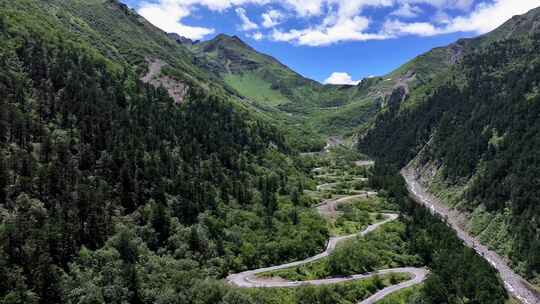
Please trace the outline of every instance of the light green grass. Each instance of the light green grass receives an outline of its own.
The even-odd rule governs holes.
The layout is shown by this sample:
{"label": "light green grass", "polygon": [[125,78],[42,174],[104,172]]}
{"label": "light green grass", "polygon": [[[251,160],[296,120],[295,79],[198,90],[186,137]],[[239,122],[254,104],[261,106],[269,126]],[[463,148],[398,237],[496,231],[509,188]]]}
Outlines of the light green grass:
{"label": "light green grass", "polygon": [[278,91],[271,88],[271,84],[267,81],[263,80],[259,76],[252,73],[246,73],[242,74],[227,74],[223,76],[226,83],[235,89],[241,94],[253,100],[267,105],[276,106],[287,103],[290,101]]}

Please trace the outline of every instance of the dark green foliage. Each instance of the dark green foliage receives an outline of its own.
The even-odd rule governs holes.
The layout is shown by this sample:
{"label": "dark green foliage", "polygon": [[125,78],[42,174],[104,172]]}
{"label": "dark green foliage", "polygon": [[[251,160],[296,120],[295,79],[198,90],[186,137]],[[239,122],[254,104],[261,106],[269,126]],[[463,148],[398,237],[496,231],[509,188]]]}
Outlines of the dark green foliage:
{"label": "dark green foliage", "polygon": [[[215,282],[229,272],[311,256],[325,245],[327,231],[323,220],[301,207],[294,223],[288,218],[289,190],[304,178],[289,154],[289,146],[280,131],[223,97],[192,87],[187,101],[180,105],[174,103],[165,90],[140,83],[130,64],[110,61],[57,26],[46,34],[39,32],[55,19],[33,17],[34,12],[29,5],[27,12],[12,12],[7,20],[3,9],[0,54],[0,131],[0,303],[80,303],[84,297],[90,303],[153,303],[175,298],[210,303],[219,302],[226,294],[225,287]],[[258,175],[266,177],[262,188],[257,183]],[[266,222],[276,227],[268,233]],[[22,14],[24,22],[16,20]]]}
{"label": "dark green foliage", "polygon": [[367,273],[379,269],[406,266],[420,266],[419,261],[411,252],[406,242],[407,237],[404,233],[404,225],[401,223],[391,223],[382,227],[380,232],[370,234],[354,242],[346,243],[328,258],[328,267],[330,276],[341,275],[350,275],[362,273]]}
{"label": "dark green foliage", "polygon": [[296,304],[300,303],[307,304],[335,303],[344,304],[357,303],[384,288],[392,284],[392,282],[401,282],[409,279],[407,274],[395,274],[397,275],[373,276],[372,278],[336,284],[316,286],[299,286],[295,288],[280,288],[276,289],[272,288],[250,289],[245,291],[249,296],[253,303],[263,303]]}
{"label": "dark green foliage", "polygon": [[427,280],[423,289],[428,303],[461,303],[465,298],[478,303],[505,303],[506,293],[496,271],[470,248],[464,246],[454,233],[439,219],[431,215],[425,208],[415,208],[411,222],[408,226],[412,245],[414,250],[421,254],[432,270],[432,274]]}
{"label": "dark green foliage", "polygon": [[363,237],[352,240],[341,245],[327,258],[304,265],[266,273],[265,275],[270,276],[278,277],[293,281],[301,281],[368,273],[376,270],[399,267],[420,266],[422,261],[410,249],[410,244],[406,233],[405,225],[401,222],[386,223],[385,225]]}
{"label": "dark green foliage", "polygon": [[463,207],[470,211],[480,204],[493,212],[503,212],[505,208],[511,208],[511,217],[506,219],[512,236],[516,241],[510,256],[515,263],[524,262],[526,275],[532,278],[540,272],[540,251],[536,250],[540,241],[539,226],[536,220],[540,215],[540,188],[535,181],[540,172],[538,148],[540,143],[540,97],[538,84],[540,80],[540,58],[537,51],[540,46],[540,33],[494,42],[483,48],[465,56],[462,63],[454,68],[444,84],[437,86],[429,92],[417,106],[393,105],[378,117],[374,127],[360,144],[361,149],[402,167],[427,144],[420,157],[420,164],[432,161],[441,164],[441,173],[446,182],[459,185],[475,176],[462,197],[468,203]]}

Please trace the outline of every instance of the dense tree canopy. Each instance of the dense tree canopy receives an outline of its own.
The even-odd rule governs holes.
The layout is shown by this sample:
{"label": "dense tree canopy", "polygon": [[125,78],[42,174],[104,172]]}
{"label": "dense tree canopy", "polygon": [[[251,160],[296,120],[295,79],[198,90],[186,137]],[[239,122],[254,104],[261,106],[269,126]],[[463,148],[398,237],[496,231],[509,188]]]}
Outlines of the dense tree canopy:
{"label": "dense tree canopy", "polygon": [[540,58],[537,51],[540,46],[540,33],[532,34],[493,42],[486,47],[467,54],[445,79],[428,84],[424,95],[415,96],[404,102],[391,105],[377,118],[374,126],[360,142],[361,149],[388,162],[403,166],[420,152],[419,164],[432,163],[438,164],[442,178],[451,186],[464,186],[465,190],[461,198],[465,203],[460,206],[469,212],[481,205],[489,212],[508,214],[505,219],[511,241],[509,252],[510,257],[521,272],[531,279],[540,273],[540,222],[540,196],[537,178],[540,174],[538,146],[540,146],[540,96],[539,92],[540,72]]}
{"label": "dense tree canopy", "polygon": [[[164,89],[143,84],[129,66],[110,62],[83,45],[60,36],[45,37],[35,33],[33,27],[13,27],[2,17],[0,56],[0,163],[0,301],[7,303],[153,303],[162,301],[169,303],[217,303],[216,299],[225,297],[225,287],[209,279],[219,279],[231,271],[309,256],[321,248],[326,240],[327,231],[323,221],[302,206],[295,221],[288,216],[291,190],[304,178],[304,174],[288,154],[289,148],[281,132],[270,124],[262,122],[234,103],[192,87],[188,102],[176,105]],[[207,283],[216,294],[199,294]]]}

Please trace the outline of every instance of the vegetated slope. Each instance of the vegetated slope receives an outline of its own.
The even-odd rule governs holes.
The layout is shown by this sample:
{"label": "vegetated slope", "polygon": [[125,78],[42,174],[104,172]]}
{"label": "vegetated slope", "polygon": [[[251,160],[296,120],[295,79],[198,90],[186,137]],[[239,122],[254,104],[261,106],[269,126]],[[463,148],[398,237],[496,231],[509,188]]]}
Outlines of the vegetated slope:
{"label": "vegetated slope", "polygon": [[[311,256],[322,248],[327,237],[325,222],[303,206],[306,198],[296,195],[292,201],[290,193],[301,193],[305,181],[301,162],[288,155],[289,148],[281,132],[253,115],[239,104],[200,88],[192,81],[189,97],[181,104],[176,104],[164,90],[142,83],[134,61],[105,55],[92,39],[68,26],[58,16],[43,8],[56,9],[53,1],[0,1],[0,173],[0,303],[171,303],[180,298],[199,303],[217,303],[226,298],[237,298],[235,293],[218,282],[226,273]],[[107,36],[94,28],[92,37]],[[107,19],[95,8],[96,17]]]}
{"label": "vegetated slope", "polygon": [[173,34],[168,34],[176,41],[190,50],[196,65],[214,78],[219,79],[226,91],[243,103],[253,108],[258,112],[268,117],[275,123],[281,126],[287,133],[292,145],[302,151],[318,151],[324,147],[326,134],[316,125],[307,123],[312,113],[339,104],[344,104],[350,99],[347,86],[326,86],[301,76],[270,56],[258,52],[237,37],[221,34],[211,40],[203,42],[195,42]]}
{"label": "vegetated slope", "polygon": [[193,64],[193,55],[183,46],[170,39],[167,34],[153,25],[123,4],[115,0],[52,0],[50,1],[13,1],[13,9],[27,10],[29,7],[41,10],[41,13],[63,27],[79,39],[90,42],[95,49],[108,58],[116,62],[128,63],[136,68],[142,74],[147,68],[147,59],[158,59],[163,61],[168,65],[164,72],[189,85],[194,84],[203,87],[211,87],[216,90],[219,88],[219,80],[211,78],[210,74]]}
{"label": "vegetated slope", "polygon": [[[141,78],[146,75],[153,63],[161,68],[155,73],[153,84],[160,84],[177,93],[177,101],[181,102],[186,88],[196,87],[201,88],[209,93],[226,97],[248,109],[261,119],[293,135],[291,144],[295,149],[306,150],[316,150],[324,145],[324,140],[311,129],[303,128],[301,119],[286,115],[274,107],[252,102],[228,84],[223,77],[215,73],[209,60],[197,55],[192,50],[192,42],[175,35],[168,34],[155,27],[135,12],[117,0],[92,0],[86,1],[78,0],[24,1],[13,2],[13,9],[39,11],[46,18],[65,28],[68,34],[76,39],[89,42],[96,51],[113,61],[128,64]],[[274,95],[268,94],[273,102],[278,99]],[[265,92],[258,86],[255,90]]]}
{"label": "vegetated slope", "polygon": [[[178,37],[170,35],[155,27],[142,17],[125,5],[116,0],[91,0],[87,1],[77,0],[25,1],[21,0],[13,2],[13,9],[39,11],[46,18],[53,20],[58,26],[62,26],[70,36],[76,39],[89,42],[96,51],[113,61],[130,65],[139,76],[143,77],[147,72],[152,62],[159,62],[162,67],[156,76],[171,78],[188,87],[197,87],[214,94],[228,97],[249,108],[254,109],[248,104],[240,101],[236,92],[229,87],[222,79],[209,70],[198,66],[199,59],[189,50],[188,46],[177,42]],[[263,111],[253,111],[263,116]]]}
{"label": "vegetated slope", "polygon": [[414,165],[434,192],[440,195],[468,215],[467,228],[484,242],[511,259],[513,268],[537,283],[540,270],[540,195],[537,180],[540,173],[538,149],[540,145],[540,57],[537,52],[540,45],[540,9],[536,9],[523,16],[514,17],[500,28],[485,36],[468,41],[461,60],[445,74],[407,94],[396,91],[387,106],[360,140],[360,148],[364,151],[402,167],[415,157]]}
{"label": "vegetated slope", "polygon": [[436,75],[445,71],[460,58],[465,40],[447,47],[435,49],[409,62],[390,74],[380,77],[366,78],[358,86],[344,85],[323,85],[300,75],[270,56],[260,53],[235,36],[231,37],[222,34],[209,41],[195,42],[171,35],[180,43],[192,51],[197,58],[195,62],[201,69],[208,71],[225,82],[227,86],[256,107],[271,114],[273,118],[289,126],[301,124],[304,128],[328,135],[352,135],[354,129],[369,122],[386,102],[393,89],[397,87],[413,88],[429,81]]}
{"label": "vegetated slope", "polygon": [[376,189],[383,188],[390,201],[399,205],[406,225],[406,231],[403,238],[407,240],[409,245],[408,250],[417,254],[429,268],[431,272],[422,286],[406,299],[403,303],[422,303],[431,304],[448,303],[453,304],[470,302],[475,303],[507,303],[508,295],[505,289],[505,285],[490,262],[476,253],[472,248],[465,246],[454,230],[447,225],[442,218],[436,215],[429,209],[419,205],[411,200],[405,181],[393,165],[382,162],[377,162],[372,171],[373,175],[370,179],[370,184]]}
{"label": "vegetated slope", "polygon": [[343,104],[348,101],[347,91],[339,90],[339,86],[326,86],[302,76],[292,70],[272,57],[258,52],[236,36],[229,36],[221,34],[211,40],[194,44],[190,48],[200,58],[199,65],[204,68],[223,78],[225,82],[244,96],[260,104],[273,106],[292,113],[307,113],[315,107],[329,107]]}

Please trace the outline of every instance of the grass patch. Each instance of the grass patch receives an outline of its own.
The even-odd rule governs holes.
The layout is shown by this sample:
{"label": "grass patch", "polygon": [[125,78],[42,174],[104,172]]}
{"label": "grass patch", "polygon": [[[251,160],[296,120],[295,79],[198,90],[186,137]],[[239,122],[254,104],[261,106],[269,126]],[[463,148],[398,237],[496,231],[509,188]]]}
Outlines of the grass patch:
{"label": "grass patch", "polygon": [[269,82],[262,79],[256,75],[249,73],[245,73],[243,74],[226,74],[224,77],[225,82],[237,90],[241,94],[249,98],[266,105],[276,106],[290,102],[288,98],[284,96],[278,91],[271,88],[271,84]]}
{"label": "grass patch", "polygon": [[367,226],[384,219],[384,216],[378,212],[382,210],[379,203],[384,200],[377,198],[367,198],[365,199],[358,199],[354,200],[350,203],[341,204],[337,206],[338,216],[334,221],[329,221],[329,230],[331,235],[336,236],[350,235],[358,232],[366,228]]}

